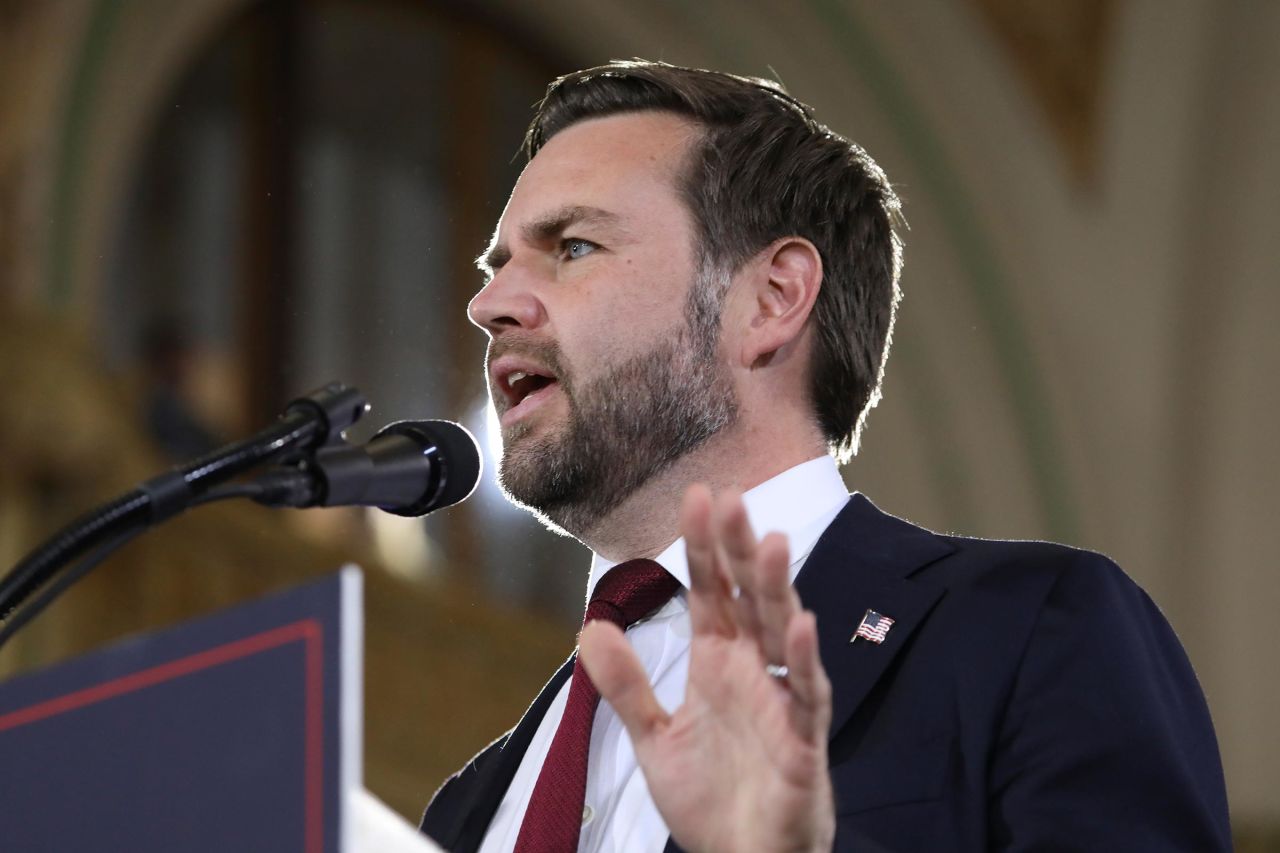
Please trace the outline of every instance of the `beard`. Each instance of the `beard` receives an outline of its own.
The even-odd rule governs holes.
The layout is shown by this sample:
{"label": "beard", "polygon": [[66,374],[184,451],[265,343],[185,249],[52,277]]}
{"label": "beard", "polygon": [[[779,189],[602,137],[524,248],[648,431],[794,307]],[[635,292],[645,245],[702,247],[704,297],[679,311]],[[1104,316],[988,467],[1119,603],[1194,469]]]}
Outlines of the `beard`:
{"label": "beard", "polygon": [[509,500],[527,509],[553,530],[582,538],[647,481],[736,421],[738,406],[727,365],[717,357],[720,306],[724,287],[707,275],[700,275],[691,288],[684,327],[675,336],[609,367],[603,374],[579,385],[567,371],[557,344],[543,343],[519,347],[554,371],[569,408],[568,423],[556,434],[532,438],[528,427],[520,423],[504,434],[504,451],[498,467],[498,483]]}

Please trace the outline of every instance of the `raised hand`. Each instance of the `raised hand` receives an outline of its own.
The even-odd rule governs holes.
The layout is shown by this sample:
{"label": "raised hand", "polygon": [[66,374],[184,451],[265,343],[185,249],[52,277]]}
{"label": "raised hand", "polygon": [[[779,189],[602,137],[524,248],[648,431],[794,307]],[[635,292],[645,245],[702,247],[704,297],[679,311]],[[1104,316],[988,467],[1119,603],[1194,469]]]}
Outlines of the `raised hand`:
{"label": "raised hand", "polygon": [[[686,542],[691,582],[689,600],[692,634],[688,683],[684,704],[670,715],[657,703],[645,671],[619,629],[603,620],[590,623],[582,633],[579,657],[597,688],[625,724],[654,801],[677,843],[688,851],[830,851],[834,834],[834,813],[825,744],[831,711],[831,688],[818,656],[815,617],[803,609],[788,579],[788,547],[784,536],[772,534],[757,542],[738,494],[722,495],[714,507],[708,489],[693,485],[685,495],[680,525]],[[786,675],[772,675],[781,666]]]}

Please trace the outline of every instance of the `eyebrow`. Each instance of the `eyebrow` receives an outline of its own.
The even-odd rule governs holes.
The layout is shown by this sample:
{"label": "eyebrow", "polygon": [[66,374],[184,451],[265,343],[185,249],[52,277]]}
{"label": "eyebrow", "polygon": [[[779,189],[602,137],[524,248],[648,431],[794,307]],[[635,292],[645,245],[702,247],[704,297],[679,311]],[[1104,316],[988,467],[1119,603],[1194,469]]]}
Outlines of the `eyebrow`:
{"label": "eyebrow", "polygon": [[[617,214],[600,208],[582,205],[569,205],[551,211],[523,225],[520,229],[522,239],[529,243],[544,243],[556,239],[567,229],[575,224],[615,225],[621,220]],[[495,240],[486,251],[476,259],[475,264],[484,273],[492,275],[511,259],[511,251],[505,244],[498,241],[495,234]]]}

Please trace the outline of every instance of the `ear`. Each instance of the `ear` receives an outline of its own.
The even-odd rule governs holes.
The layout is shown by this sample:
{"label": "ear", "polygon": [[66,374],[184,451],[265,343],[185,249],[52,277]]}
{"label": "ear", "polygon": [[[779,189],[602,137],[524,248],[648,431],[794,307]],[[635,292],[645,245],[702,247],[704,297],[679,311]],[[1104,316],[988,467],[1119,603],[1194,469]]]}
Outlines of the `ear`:
{"label": "ear", "polygon": [[776,352],[799,339],[812,310],[822,282],[823,268],[820,253],[810,241],[800,237],[787,237],[774,242],[749,265],[754,273],[749,279],[750,286],[747,322],[743,329],[741,357],[744,366],[753,366],[770,360]]}

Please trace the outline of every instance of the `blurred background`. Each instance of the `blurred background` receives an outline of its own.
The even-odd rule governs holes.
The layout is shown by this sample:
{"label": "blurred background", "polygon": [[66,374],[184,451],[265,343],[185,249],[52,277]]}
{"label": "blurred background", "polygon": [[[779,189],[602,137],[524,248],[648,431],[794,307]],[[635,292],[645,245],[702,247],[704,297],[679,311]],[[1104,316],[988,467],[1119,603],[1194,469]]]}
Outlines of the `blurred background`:
{"label": "blurred background", "polygon": [[[491,442],[481,372],[483,337],[463,317],[480,278],[473,268],[520,168],[517,148],[532,105],[555,74],[630,55],[779,78],[827,124],[865,145],[900,188],[909,222],[903,304],[884,394],[845,480],[889,511],[940,531],[1066,541],[1110,554],[1152,594],[1184,641],[1215,713],[1240,850],[1280,850],[1280,619],[1277,420],[1280,416],[1280,280],[1280,4],[1266,0],[940,0],[902,4],[866,0],[437,2],[397,0],[0,0],[0,568],[5,569],[72,517],[174,463],[269,423],[292,397],[334,378],[358,386],[375,406],[356,438],[396,418],[457,419]],[[475,498],[423,521],[353,511],[283,512],[225,504],[191,513],[125,548],[0,653],[0,676],[41,666],[130,632],[207,612],[355,560],[367,569],[366,784],[412,820],[444,777],[513,722],[572,646],[590,557],[506,505],[492,484],[492,457]]]}

